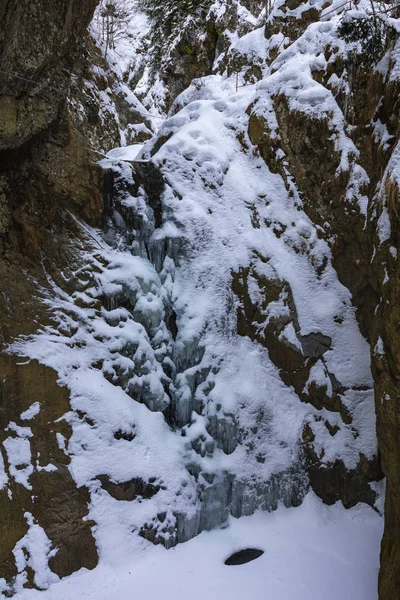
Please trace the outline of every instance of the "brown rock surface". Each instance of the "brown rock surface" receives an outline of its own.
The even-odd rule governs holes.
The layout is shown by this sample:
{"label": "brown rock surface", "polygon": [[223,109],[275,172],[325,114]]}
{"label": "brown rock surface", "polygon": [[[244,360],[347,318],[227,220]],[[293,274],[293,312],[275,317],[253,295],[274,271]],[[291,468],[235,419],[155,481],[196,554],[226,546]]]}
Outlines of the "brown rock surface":
{"label": "brown rock surface", "polygon": [[[76,69],[79,79],[92,51],[85,31],[98,1],[55,0],[40,2],[29,0],[0,0],[0,333],[0,441],[18,436],[9,423],[31,429],[30,443],[33,471],[28,478],[31,490],[11,477],[7,454],[1,445],[8,483],[0,492],[0,526],[2,530],[0,549],[0,575],[11,585],[17,573],[13,549],[29,529],[24,513],[29,513],[43,529],[57,552],[50,560],[49,567],[62,577],[82,567],[93,568],[97,563],[97,550],[87,517],[89,496],[87,489],[77,489],[68,468],[69,458],[59,447],[57,433],[69,441],[70,427],[61,417],[70,410],[68,391],[58,385],[56,373],[34,361],[30,362],[7,353],[7,345],[19,335],[29,335],[35,331],[39,322],[45,326],[51,318],[40,298],[39,286],[46,290],[48,283],[44,267],[56,277],[74,256],[74,245],[79,244],[79,229],[68,215],[70,210],[96,224],[101,220],[101,173],[95,162],[98,156],[89,149],[88,130],[90,124],[80,123],[67,103],[67,95],[70,91],[72,69]],[[19,415],[37,401],[41,410],[31,421],[22,421]],[[34,585],[34,573],[26,567],[27,585]]]}

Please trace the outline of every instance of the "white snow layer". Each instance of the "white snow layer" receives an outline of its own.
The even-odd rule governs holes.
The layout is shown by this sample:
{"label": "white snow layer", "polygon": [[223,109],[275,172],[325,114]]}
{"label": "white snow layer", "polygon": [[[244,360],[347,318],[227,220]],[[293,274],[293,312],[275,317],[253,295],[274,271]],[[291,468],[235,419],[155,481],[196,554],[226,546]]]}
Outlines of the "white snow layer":
{"label": "white snow layer", "polygon": [[[378,548],[382,527],[381,519],[371,508],[362,505],[347,511],[339,503],[331,508],[324,505],[310,492],[301,507],[294,509],[280,508],[273,513],[258,513],[238,520],[231,518],[227,528],[202,533],[196,538],[169,551],[144,542],[133,553],[126,551],[119,539],[114,537],[109,541],[119,546],[119,561],[113,563],[103,560],[94,571],[83,570],[52,585],[45,593],[25,589],[16,596],[16,600],[108,600],[130,600],[134,598],[181,600],[188,597],[192,600],[242,600],[246,598],[253,600],[377,600],[377,577],[379,562]],[[255,561],[239,566],[224,566],[224,560],[234,552],[249,547],[259,548],[265,553]]]}
{"label": "white snow layer", "polygon": [[35,402],[25,411],[20,415],[21,420],[31,420],[40,413],[40,404],[39,402]]}
{"label": "white snow layer", "polygon": [[42,527],[35,523],[33,516],[27,512],[24,516],[28,524],[29,528],[25,536],[17,543],[13,552],[15,557],[18,574],[16,578],[16,589],[20,589],[27,580],[25,569],[28,565],[34,573],[34,584],[40,589],[47,589],[50,584],[59,580],[58,576],[53,573],[49,568],[48,563],[49,559],[55,554],[56,550],[51,550],[51,542],[48,538]]}
{"label": "white snow layer", "polygon": [[119,160],[132,161],[136,158],[143,148],[143,144],[136,144],[113,149],[106,154],[107,158],[115,159]]}

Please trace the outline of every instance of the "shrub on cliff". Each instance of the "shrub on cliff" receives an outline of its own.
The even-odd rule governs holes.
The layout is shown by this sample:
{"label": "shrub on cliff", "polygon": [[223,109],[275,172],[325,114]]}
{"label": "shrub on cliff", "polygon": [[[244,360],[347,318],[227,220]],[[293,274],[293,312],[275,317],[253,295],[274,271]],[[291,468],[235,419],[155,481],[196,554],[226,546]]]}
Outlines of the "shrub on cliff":
{"label": "shrub on cliff", "polygon": [[370,65],[375,65],[381,58],[396,34],[395,30],[389,23],[386,17],[378,14],[373,14],[369,15],[365,14],[349,14],[343,21],[340,26],[338,31],[339,35],[347,42],[359,42],[361,47],[361,53],[366,63]]}

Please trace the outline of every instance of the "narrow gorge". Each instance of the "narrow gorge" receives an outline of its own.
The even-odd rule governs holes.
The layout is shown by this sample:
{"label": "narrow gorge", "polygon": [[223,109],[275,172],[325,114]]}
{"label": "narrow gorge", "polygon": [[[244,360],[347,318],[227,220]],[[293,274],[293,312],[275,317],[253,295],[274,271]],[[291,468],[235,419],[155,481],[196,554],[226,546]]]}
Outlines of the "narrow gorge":
{"label": "narrow gorge", "polygon": [[[379,583],[373,559],[356,558],[365,570],[354,576],[350,562],[316,541],[309,555],[326,552],[338,580],[337,565],[347,564],[342,586],[325,599],[394,600],[400,596],[400,425],[398,404],[400,372],[398,199],[400,176],[400,7],[398,3],[280,0],[265,4],[263,0],[120,0],[109,3],[92,0],[0,0],[0,595],[17,599],[124,598],[116,573],[127,560],[126,573],[143,556],[160,557],[179,574],[180,545],[196,537],[218,549],[220,533],[234,531],[250,547],[273,563],[257,520],[264,513],[304,522],[305,544],[348,528],[350,554],[374,538],[365,555],[376,556],[381,535]],[[305,584],[287,596],[278,583],[271,600],[322,600]],[[247,547],[232,543],[219,562]],[[115,14],[115,30],[109,29],[110,5]],[[97,572],[104,588],[89,588],[95,580]],[[317,522],[333,528],[319,535]],[[210,586],[210,599],[224,597]],[[255,587],[248,597],[265,597]]]}

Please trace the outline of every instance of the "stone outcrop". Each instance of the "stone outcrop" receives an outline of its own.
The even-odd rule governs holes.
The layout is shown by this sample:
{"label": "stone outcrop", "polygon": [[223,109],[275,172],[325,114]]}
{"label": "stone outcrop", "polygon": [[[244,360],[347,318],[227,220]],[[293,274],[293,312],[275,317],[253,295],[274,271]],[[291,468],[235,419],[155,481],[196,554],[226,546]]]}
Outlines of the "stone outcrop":
{"label": "stone outcrop", "polygon": [[[56,373],[34,361],[28,362],[6,353],[7,346],[16,336],[34,333],[37,320],[44,325],[52,320],[40,297],[47,287],[50,273],[57,277],[74,255],[73,245],[80,244],[80,228],[68,214],[70,210],[93,223],[100,222],[102,202],[100,169],[96,166],[97,154],[90,149],[90,131],[96,132],[87,105],[81,112],[75,108],[80,101],[89,102],[76,82],[88,75],[96,51],[87,36],[87,27],[92,17],[97,1],[78,2],[74,0],[22,1],[3,0],[0,4],[0,311],[0,416],[2,455],[8,482],[0,491],[2,541],[0,549],[0,577],[7,582],[10,594],[16,581],[32,586],[38,586],[26,552],[26,566],[17,568],[13,551],[29,530],[29,519],[42,527],[52,547],[59,549],[49,560],[50,570],[62,577],[82,567],[93,568],[97,565],[97,549],[87,516],[89,496],[86,488],[78,489],[68,469],[69,458],[59,444],[60,439],[68,440],[71,430],[63,417],[69,410],[69,392],[57,383]],[[18,464],[10,464],[12,453],[6,454],[5,449],[19,443],[31,453]],[[96,136],[96,147],[115,145],[116,133],[108,128],[108,143],[100,144]],[[41,412],[23,420],[24,412],[38,405]],[[71,84],[72,69],[76,73]]]}
{"label": "stone outcrop", "polygon": [[0,60],[1,76],[0,91],[1,101],[0,106],[1,122],[0,127],[1,149],[17,148],[44,130],[57,119],[61,105],[65,100],[69,86],[70,74],[74,61],[79,54],[80,43],[97,3],[96,0],[89,0],[83,4],[76,0],[62,1],[46,0],[40,3],[23,0],[17,3],[9,0],[2,0],[0,7],[0,17],[2,25],[0,33]]}
{"label": "stone outcrop", "polygon": [[[383,472],[387,479],[385,513],[385,528],[382,545],[379,596],[382,600],[398,597],[400,586],[399,556],[400,498],[400,470],[398,398],[400,372],[397,356],[399,351],[398,320],[399,269],[397,255],[399,247],[398,224],[399,180],[399,107],[400,81],[392,75],[396,65],[396,51],[388,48],[387,71],[377,70],[363,60],[363,55],[352,54],[346,61],[339,57],[329,65],[326,71],[315,71],[314,78],[332,91],[345,117],[350,134],[359,154],[357,160],[368,176],[356,192],[368,199],[368,215],[362,214],[355,200],[354,180],[351,167],[338,175],[340,158],[334,147],[328,122],[315,121],[290,109],[284,96],[274,98],[279,136],[270,134],[267,123],[262,123],[255,113],[251,115],[249,135],[270,168],[286,177],[290,173],[301,192],[305,208],[312,220],[326,230],[331,242],[334,265],[342,283],[351,290],[361,331],[371,344],[371,360],[374,379],[378,442]],[[361,456],[360,470],[355,474],[341,473],[342,465],[332,465],[333,482],[311,462],[310,479],[315,491],[327,501],[336,499],[343,485],[346,492],[341,497],[345,505],[358,501],[354,486],[359,488],[366,502],[371,490],[360,482],[365,475],[369,481],[379,477],[380,466],[367,465]],[[345,77],[350,89],[344,92],[333,84],[333,73],[338,78]],[[266,25],[266,36],[278,32],[280,19],[274,19]],[[288,163],[284,168],[275,155],[279,147],[284,150]],[[312,454],[312,431],[304,431],[304,439]],[[302,22],[296,20],[296,28],[285,33],[295,40]],[[325,399],[319,394],[321,405],[331,410]],[[331,57],[332,48],[325,48],[325,58]],[[387,133],[384,140],[378,132],[380,127]],[[271,339],[272,355],[275,342]],[[285,27],[291,27],[286,18]]]}
{"label": "stone outcrop", "polygon": [[383,108],[389,130],[392,135],[392,151],[383,165],[380,192],[376,195],[371,216],[372,236],[375,251],[370,271],[375,277],[376,292],[380,296],[371,330],[371,345],[372,367],[375,383],[375,397],[377,420],[377,434],[382,457],[382,467],[386,477],[385,526],[381,552],[381,566],[379,582],[381,600],[388,600],[398,596],[400,588],[400,570],[399,566],[400,546],[400,458],[399,435],[400,426],[398,405],[400,384],[399,355],[400,344],[399,329],[399,284],[400,278],[398,254],[400,245],[399,232],[399,179],[400,109],[398,100],[400,92],[400,85],[388,85],[384,97]]}

